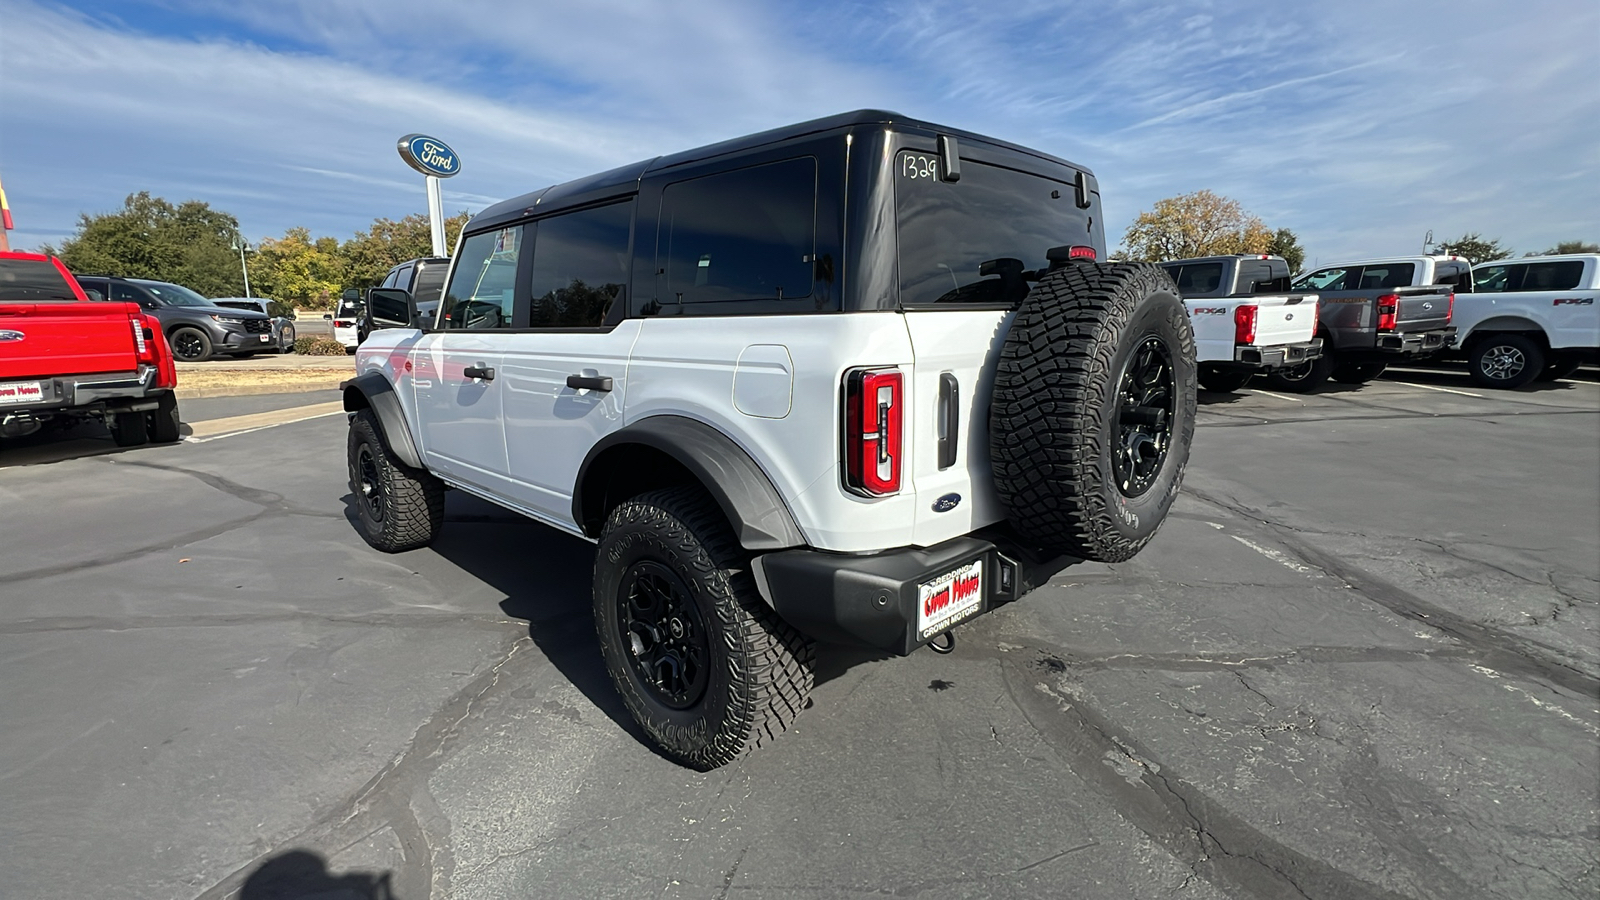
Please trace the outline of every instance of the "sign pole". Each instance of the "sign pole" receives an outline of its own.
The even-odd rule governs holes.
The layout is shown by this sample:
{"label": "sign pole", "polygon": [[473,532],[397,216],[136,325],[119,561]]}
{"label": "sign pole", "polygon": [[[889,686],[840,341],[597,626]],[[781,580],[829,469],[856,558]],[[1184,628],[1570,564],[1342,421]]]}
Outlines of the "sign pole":
{"label": "sign pole", "polygon": [[426,183],[433,255],[437,257],[444,257],[448,255],[446,244],[442,201],[441,178],[428,174],[425,178]]}

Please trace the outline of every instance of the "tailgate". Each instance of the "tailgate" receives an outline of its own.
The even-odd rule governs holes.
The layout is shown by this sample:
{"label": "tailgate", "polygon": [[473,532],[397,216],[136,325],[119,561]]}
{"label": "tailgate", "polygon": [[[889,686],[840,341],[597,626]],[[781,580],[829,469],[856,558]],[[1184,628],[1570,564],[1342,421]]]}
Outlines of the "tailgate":
{"label": "tailgate", "polygon": [[1309,342],[1315,335],[1317,315],[1318,294],[1261,295],[1254,297],[1249,301],[1258,306],[1255,347],[1268,347]]}
{"label": "tailgate", "polygon": [[134,303],[75,302],[0,303],[0,379],[33,378],[53,376],[135,371],[139,365],[133,327],[138,309]]}
{"label": "tailgate", "polygon": [[1392,291],[1400,298],[1397,319],[1397,330],[1403,333],[1441,329],[1450,324],[1450,316],[1452,289],[1434,286],[1399,288]]}

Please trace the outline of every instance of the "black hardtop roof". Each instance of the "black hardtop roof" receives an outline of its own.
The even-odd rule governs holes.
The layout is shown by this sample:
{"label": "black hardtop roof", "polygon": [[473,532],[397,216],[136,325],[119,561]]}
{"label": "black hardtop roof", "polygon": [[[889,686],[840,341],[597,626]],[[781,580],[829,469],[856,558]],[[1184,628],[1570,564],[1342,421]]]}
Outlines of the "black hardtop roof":
{"label": "black hardtop roof", "polygon": [[1268,254],[1227,254],[1199,257],[1187,258],[1163,261],[1158,264],[1164,266],[1219,261],[1225,261],[1245,259],[1284,259],[1279,256]]}
{"label": "black hardtop roof", "polygon": [[579,205],[636,190],[639,182],[648,173],[814,134],[865,125],[894,126],[895,130],[944,134],[1001,148],[1090,173],[1087,168],[1036,150],[983,135],[915,119],[887,110],[863,109],[781,127],[638,162],[538,190],[494,204],[482,211],[467,224],[468,231],[522,218],[533,213]]}

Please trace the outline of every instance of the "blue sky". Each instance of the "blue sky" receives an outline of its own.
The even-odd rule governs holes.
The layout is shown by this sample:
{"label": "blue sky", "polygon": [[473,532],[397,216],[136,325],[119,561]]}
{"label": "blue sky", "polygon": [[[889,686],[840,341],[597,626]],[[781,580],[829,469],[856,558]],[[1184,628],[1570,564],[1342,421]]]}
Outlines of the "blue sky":
{"label": "blue sky", "polygon": [[400,135],[420,131],[443,138],[461,154],[463,173],[445,182],[446,211],[478,210],[496,200],[617,165],[800,120],[863,107],[884,108],[1026,144],[1089,166],[1098,174],[1113,248],[1134,216],[1161,198],[1204,188],[1232,197],[1271,226],[1293,228],[1311,261],[1418,252],[1429,229],[1441,240],[1474,230],[1523,252],[1570,239],[1600,241],[1600,3],[1590,0],[1502,2],[1145,2],[750,0],[475,2],[460,0],[131,0],[66,4],[0,0],[0,173],[17,225],[12,245],[25,248],[70,237],[80,214],[113,211],[140,189],[176,202],[196,198],[235,215],[252,242],[298,225],[345,240],[377,218],[426,211],[422,185],[393,149]]}

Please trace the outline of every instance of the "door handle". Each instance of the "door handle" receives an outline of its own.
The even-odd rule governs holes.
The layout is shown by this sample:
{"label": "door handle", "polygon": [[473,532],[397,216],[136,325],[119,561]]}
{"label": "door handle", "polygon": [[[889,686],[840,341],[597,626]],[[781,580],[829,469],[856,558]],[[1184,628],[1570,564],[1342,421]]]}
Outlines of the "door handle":
{"label": "door handle", "polygon": [[481,379],[485,381],[492,381],[495,376],[495,369],[492,367],[487,367],[480,363],[474,366],[468,366],[464,368],[462,373],[464,377],[471,379]]}
{"label": "door handle", "polygon": [[587,389],[602,392],[609,392],[613,390],[613,379],[609,376],[588,376],[577,374],[570,374],[566,380],[567,387],[574,389]]}

